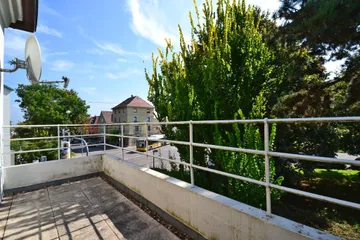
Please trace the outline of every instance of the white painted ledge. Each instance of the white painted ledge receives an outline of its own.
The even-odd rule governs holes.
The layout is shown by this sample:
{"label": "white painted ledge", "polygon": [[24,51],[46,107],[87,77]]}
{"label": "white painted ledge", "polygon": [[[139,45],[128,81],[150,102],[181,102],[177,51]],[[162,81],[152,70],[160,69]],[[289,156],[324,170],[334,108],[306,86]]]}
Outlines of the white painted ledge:
{"label": "white painted ledge", "polygon": [[59,180],[76,177],[98,172],[102,172],[140,195],[161,209],[195,230],[207,238],[214,239],[312,239],[341,239],[332,235],[278,216],[267,217],[265,211],[250,206],[198,187],[193,187],[185,182],[147,168],[141,167],[133,163],[123,161],[112,155],[106,154],[65,160],[61,160],[12,166],[3,168],[4,190],[14,189]]}
{"label": "white painted ledge", "polygon": [[102,162],[101,155],[96,155],[92,156],[86,157],[49,161],[45,162],[33,163],[4,167],[3,171],[4,177],[4,190],[12,189],[34,185],[69,178],[76,177],[93,173],[98,172],[101,168]]}
{"label": "white painted ledge", "polygon": [[223,196],[198,187],[193,187],[188,183],[168,176],[150,169],[141,167],[127,161],[123,161],[116,157],[111,155],[103,155],[103,172],[137,193],[173,216],[208,238],[215,239],[319,239],[340,239],[340,238],[324,232],[275,215],[270,218],[266,216],[266,212]]}

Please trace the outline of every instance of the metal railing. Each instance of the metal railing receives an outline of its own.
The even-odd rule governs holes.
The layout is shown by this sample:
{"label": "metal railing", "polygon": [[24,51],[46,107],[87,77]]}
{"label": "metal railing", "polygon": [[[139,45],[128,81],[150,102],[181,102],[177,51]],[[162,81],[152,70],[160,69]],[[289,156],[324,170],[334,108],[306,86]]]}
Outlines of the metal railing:
{"label": "metal railing", "polygon": [[[10,139],[10,141],[57,139],[58,143],[58,148],[29,150],[25,151],[17,151],[3,154],[13,154],[54,150],[60,151],[60,142],[61,138],[69,136],[60,136],[60,127],[87,127],[102,126],[104,132],[97,134],[90,134],[74,135],[70,137],[93,136],[103,137],[103,143],[88,146],[104,146],[103,152],[106,153],[106,147],[110,147],[120,149],[122,154],[122,159],[124,159],[124,151],[131,151],[148,157],[153,155],[148,152],[148,125],[189,125],[189,142],[182,141],[162,139],[158,141],[189,146],[189,163],[158,156],[154,158],[183,165],[189,167],[190,171],[190,184],[195,186],[194,169],[205,171],[240,180],[260,185],[265,187],[266,195],[266,214],[271,217],[271,189],[275,189],[319,200],[357,209],[360,209],[360,204],[331,197],[321,195],[279,185],[271,183],[270,178],[270,162],[269,157],[277,157],[325,163],[330,163],[349,164],[355,166],[360,166],[360,161],[333,158],[298,154],[269,151],[269,124],[274,123],[324,123],[347,122],[356,122],[360,123],[360,117],[328,117],[324,118],[298,118],[276,119],[266,119],[232,120],[215,120],[193,121],[161,122],[147,122],[125,123],[100,124],[84,125],[80,124],[50,125],[26,125],[4,126],[4,128],[28,128],[51,127],[57,127],[57,136],[27,138],[18,138]],[[264,124],[264,150],[250,149],[217,145],[193,142],[193,129],[194,125],[207,124],[250,124],[249,123]],[[264,156],[265,168],[265,181],[250,178],[218,170],[197,165],[193,161],[193,147],[201,147],[205,148],[239,152]],[[141,152],[134,150],[124,148],[124,138],[145,139],[146,147],[146,152]],[[145,125],[145,137],[140,137],[124,135],[124,126]],[[119,137],[121,146],[112,145],[106,142],[106,136],[113,137]],[[120,134],[109,134],[105,131],[112,126],[116,126],[120,127]],[[60,152],[58,155],[60,160]]]}

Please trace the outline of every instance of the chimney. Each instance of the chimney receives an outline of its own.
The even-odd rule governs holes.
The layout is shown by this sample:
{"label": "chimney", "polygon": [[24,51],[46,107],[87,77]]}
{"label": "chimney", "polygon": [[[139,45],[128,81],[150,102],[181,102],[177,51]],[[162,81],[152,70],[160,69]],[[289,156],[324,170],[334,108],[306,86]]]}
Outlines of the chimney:
{"label": "chimney", "polygon": [[133,98],[133,95],[131,95],[131,98]]}

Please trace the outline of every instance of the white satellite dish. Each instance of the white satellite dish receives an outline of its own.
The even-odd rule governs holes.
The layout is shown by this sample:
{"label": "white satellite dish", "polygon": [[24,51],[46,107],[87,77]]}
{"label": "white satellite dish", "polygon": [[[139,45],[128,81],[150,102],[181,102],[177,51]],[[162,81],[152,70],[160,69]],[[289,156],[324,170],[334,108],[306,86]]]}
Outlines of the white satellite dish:
{"label": "white satellite dish", "polygon": [[14,67],[13,69],[1,69],[0,67],[0,72],[10,72],[10,73],[14,72],[18,69],[20,68],[22,69],[26,69],[26,74],[29,80],[32,84],[35,84],[39,82],[41,75],[42,71],[41,52],[39,44],[36,38],[33,34],[30,34],[27,39],[26,41],[25,48],[25,61],[15,58],[9,63],[15,66]]}
{"label": "white satellite dish", "polygon": [[29,80],[32,84],[35,84],[39,82],[41,76],[42,70],[41,52],[39,44],[36,37],[32,34],[30,34],[27,38],[25,45],[25,56],[26,68],[27,76]]}

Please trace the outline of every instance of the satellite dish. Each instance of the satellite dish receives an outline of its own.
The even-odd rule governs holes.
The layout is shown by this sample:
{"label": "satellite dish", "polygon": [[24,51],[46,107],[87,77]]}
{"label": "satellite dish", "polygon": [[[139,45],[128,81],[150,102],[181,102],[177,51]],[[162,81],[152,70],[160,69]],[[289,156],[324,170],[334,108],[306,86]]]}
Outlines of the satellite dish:
{"label": "satellite dish", "polygon": [[39,82],[41,76],[42,70],[41,52],[39,44],[36,37],[32,34],[30,34],[27,38],[25,46],[25,51],[26,73],[29,80],[32,84],[35,84]]}
{"label": "satellite dish", "polygon": [[32,84],[35,84],[39,82],[41,75],[42,71],[41,52],[39,44],[36,38],[33,34],[30,34],[27,38],[25,46],[25,61],[14,58],[14,60],[10,61],[10,65],[14,65],[14,69],[1,69],[0,67],[0,72],[10,72],[10,73],[14,72],[20,68],[21,69],[26,69],[26,74],[29,80]]}

